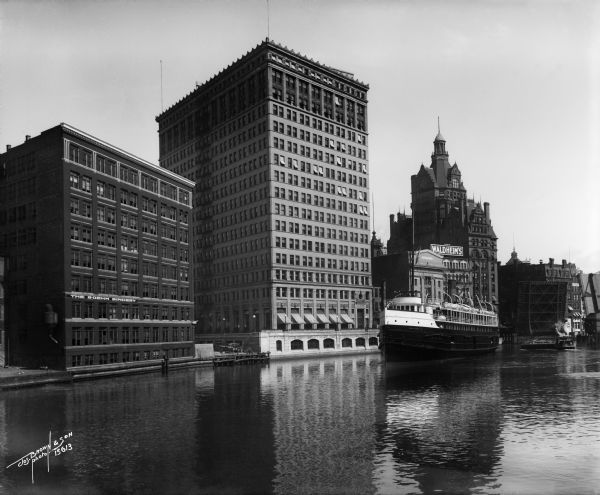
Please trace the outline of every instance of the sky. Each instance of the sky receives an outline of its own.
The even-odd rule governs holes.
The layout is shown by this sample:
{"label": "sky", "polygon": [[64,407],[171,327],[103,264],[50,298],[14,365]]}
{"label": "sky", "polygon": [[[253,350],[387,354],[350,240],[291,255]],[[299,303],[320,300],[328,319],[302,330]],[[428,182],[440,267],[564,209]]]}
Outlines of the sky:
{"label": "sky", "polygon": [[410,178],[422,164],[429,166],[439,119],[451,163],[458,163],[469,198],[490,203],[491,219],[498,241],[498,259],[505,264],[514,246],[521,260],[570,260],[586,273],[600,270],[600,2],[589,0],[395,0],[194,0],[145,1],[137,0],[0,0],[0,150],[23,141],[63,121],[148,161],[158,164],[157,115],[267,38],[323,64],[353,73],[358,80],[368,84],[369,162],[375,234],[385,242],[389,237],[389,215],[410,210]]}

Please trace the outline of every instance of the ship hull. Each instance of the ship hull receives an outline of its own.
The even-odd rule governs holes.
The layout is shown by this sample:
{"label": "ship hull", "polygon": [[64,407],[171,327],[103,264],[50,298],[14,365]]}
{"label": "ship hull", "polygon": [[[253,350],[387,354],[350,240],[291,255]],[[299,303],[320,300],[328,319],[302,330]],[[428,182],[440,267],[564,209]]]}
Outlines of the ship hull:
{"label": "ship hull", "polygon": [[426,329],[419,327],[386,325],[381,328],[380,336],[381,346],[386,362],[400,361],[400,362],[476,356],[494,352],[499,344],[499,334],[488,327],[479,329],[472,326],[468,331],[464,330]]}

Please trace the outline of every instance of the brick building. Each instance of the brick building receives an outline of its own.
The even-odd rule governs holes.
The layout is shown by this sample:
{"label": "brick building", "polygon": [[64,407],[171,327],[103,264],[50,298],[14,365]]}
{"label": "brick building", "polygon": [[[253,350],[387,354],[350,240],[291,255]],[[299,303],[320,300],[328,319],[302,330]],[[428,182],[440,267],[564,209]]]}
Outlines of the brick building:
{"label": "brick building", "polygon": [[5,366],[7,363],[6,359],[7,351],[5,329],[5,283],[6,259],[2,256],[0,256],[0,366]]}
{"label": "brick building", "polygon": [[45,131],[0,154],[0,254],[9,260],[11,269],[6,274],[7,341],[10,348],[10,364],[70,368],[132,366],[137,362],[161,359],[165,354],[174,359],[193,356],[193,301],[189,233],[193,182],[149,163],[66,124],[62,124]]}

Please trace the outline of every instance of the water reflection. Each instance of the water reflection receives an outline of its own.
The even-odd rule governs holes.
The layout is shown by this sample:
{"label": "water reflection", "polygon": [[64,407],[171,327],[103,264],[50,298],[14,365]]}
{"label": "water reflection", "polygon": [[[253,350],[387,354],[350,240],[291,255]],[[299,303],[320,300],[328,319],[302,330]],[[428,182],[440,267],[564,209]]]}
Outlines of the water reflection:
{"label": "water reflection", "polygon": [[439,490],[455,493],[469,492],[486,483],[498,464],[502,451],[498,441],[502,421],[500,406],[501,397],[499,371],[491,362],[477,360],[472,362],[462,361],[407,365],[386,376],[386,421],[379,433],[382,448],[378,456],[380,490],[404,493],[429,493]]}
{"label": "water reflection", "polygon": [[261,366],[238,366],[234,367],[219,367],[214,370],[214,390],[210,393],[198,393],[195,409],[195,429],[197,437],[195,470],[198,474],[197,489],[201,493],[271,493],[274,474],[273,428],[274,414],[272,399],[261,392]]}
{"label": "water reflection", "polygon": [[176,493],[181,479],[191,480],[196,476],[189,458],[195,454],[196,438],[191,428],[195,415],[193,394],[194,378],[192,374],[174,374],[168,378],[151,375],[98,381],[67,386],[18,390],[7,393],[1,402],[6,414],[6,442],[1,461],[6,466],[28,452],[44,444],[50,430],[57,436],[63,432],[73,432],[73,451],[50,459],[50,471],[46,472],[46,462],[39,462],[34,465],[35,485],[31,485],[30,471],[26,469],[4,469],[2,486],[8,493],[26,489],[33,493]]}
{"label": "water reflection", "polygon": [[375,447],[375,426],[378,420],[382,421],[384,395],[380,384],[382,377],[379,355],[348,358],[336,358],[312,361],[297,361],[274,363],[262,370],[261,379],[263,394],[272,397],[275,412],[273,429],[276,471],[273,488],[275,493],[375,493],[375,488],[372,482],[373,463],[372,458]]}
{"label": "water reflection", "polygon": [[6,466],[46,442],[50,430],[54,436],[73,431],[73,451],[51,459],[49,473],[44,462],[34,465],[35,485],[31,484],[31,470],[13,468],[0,470],[0,493],[112,494],[263,493],[483,493],[597,493],[600,478],[600,351],[577,350],[571,353],[532,354],[504,351],[479,359],[385,367],[378,354],[273,362],[269,365],[181,370],[164,377],[156,374],[3,392],[0,396],[0,461]]}
{"label": "water reflection", "polygon": [[534,493],[598,493],[597,488],[600,484],[600,400],[600,382],[598,378],[600,367],[600,355],[597,351],[579,350],[560,353],[504,353],[502,365],[502,384],[504,423],[501,439],[504,449],[502,486],[504,492],[527,491]]}

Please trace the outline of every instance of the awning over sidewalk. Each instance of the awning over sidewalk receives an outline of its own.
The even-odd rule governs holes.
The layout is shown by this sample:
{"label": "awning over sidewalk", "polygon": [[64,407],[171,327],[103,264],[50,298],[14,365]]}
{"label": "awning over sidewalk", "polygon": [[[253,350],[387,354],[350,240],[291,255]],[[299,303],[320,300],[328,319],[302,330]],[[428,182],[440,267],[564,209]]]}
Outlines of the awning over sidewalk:
{"label": "awning over sidewalk", "polygon": [[304,317],[307,323],[312,324],[317,324],[317,321],[313,315],[309,313],[305,313],[304,316]]}
{"label": "awning over sidewalk", "polygon": [[290,319],[287,314],[283,313],[278,313],[277,315],[277,319],[279,323],[285,323],[283,324],[291,323]]}
{"label": "awning over sidewalk", "polygon": [[293,323],[300,324],[304,323],[304,321],[302,317],[298,314],[294,313],[291,314],[292,322]]}
{"label": "awning over sidewalk", "polygon": [[338,315],[336,314],[330,314],[329,317],[332,323],[340,323],[340,319]]}
{"label": "awning over sidewalk", "polygon": [[343,313],[340,315],[343,323],[351,324],[355,323],[353,321],[347,314]]}
{"label": "awning over sidewalk", "polygon": [[329,319],[323,314],[318,313],[317,316],[317,320],[318,318],[319,323],[325,324],[329,323]]}

